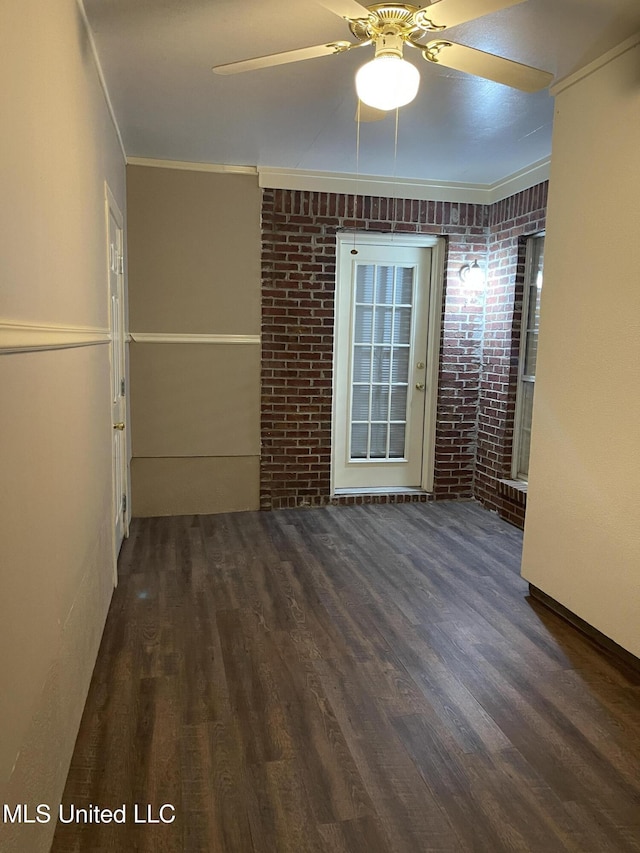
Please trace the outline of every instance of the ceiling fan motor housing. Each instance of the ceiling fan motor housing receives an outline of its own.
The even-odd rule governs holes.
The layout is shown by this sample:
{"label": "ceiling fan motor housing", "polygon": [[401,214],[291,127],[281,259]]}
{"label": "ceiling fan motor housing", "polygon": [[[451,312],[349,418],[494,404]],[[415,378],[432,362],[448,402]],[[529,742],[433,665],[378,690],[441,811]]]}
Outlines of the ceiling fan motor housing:
{"label": "ceiling fan motor housing", "polygon": [[424,14],[418,21],[419,6],[400,3],[390,4],[374,4],[367,7],[369,14],[367,18],[351,19],[349,25],[352,33],[359,41],[367,41],[372,40],[376,43],[381,36],[390,35],[396,35],[403,41],[420,38],[429,30],[433,28]]}

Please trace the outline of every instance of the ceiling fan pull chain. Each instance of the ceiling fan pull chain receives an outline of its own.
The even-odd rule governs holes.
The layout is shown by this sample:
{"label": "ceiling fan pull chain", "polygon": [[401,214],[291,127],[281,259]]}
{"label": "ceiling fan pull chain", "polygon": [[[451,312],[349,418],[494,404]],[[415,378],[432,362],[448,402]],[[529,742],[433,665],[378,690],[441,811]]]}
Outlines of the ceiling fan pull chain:
{"label": "ceiling fan pull chain", "polygon": [[356,230],[355,223],[357,216],[357,193],[359,181],[359,167],[360,145],[360,134],[361,116],[362,102],[358,99],[357,118],[356,149],[356,183],[354,195],[354,222],[353,243],[353,247],[351,251],[352,256],[358,254],[358,250],[356,248]]}
{"label": "ceiling fan pull chain", "polygon": [[394,234],[397,230],[397,206],[399,190],[396,183],[397,173],[397,155],[398,141],[399,119],[399,108],[396,108],[395,115],[395,128],[394,151],[393,173],[394,191],[394,214],[392,226],[392,233]]}

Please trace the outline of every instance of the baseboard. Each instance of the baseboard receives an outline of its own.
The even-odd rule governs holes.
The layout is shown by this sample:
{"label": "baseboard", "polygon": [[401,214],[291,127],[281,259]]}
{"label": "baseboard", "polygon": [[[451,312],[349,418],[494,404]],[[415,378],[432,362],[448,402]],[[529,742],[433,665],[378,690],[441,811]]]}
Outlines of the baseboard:
{"label": "baseboard", "polygon": [[640,672],[640,659],[592,626],[553,598],[532,584],[528,584],[531,597],[535,599],[547,607],[584,634],[590,639],[605,650],[616,656],[633,669]]}

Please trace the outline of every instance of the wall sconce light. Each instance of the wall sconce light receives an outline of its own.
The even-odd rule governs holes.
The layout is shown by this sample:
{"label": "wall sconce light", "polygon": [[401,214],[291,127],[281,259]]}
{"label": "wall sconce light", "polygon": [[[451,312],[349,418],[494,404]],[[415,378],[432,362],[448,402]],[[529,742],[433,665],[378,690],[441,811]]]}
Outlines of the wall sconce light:
{"label": "wall sconce light", "polygon": [[466,290],[472,294],[478,296],[484,291],[485,283],[485,276],[484,272],[476,260],[473,263],[464,265],[460,268],[459,276]]}

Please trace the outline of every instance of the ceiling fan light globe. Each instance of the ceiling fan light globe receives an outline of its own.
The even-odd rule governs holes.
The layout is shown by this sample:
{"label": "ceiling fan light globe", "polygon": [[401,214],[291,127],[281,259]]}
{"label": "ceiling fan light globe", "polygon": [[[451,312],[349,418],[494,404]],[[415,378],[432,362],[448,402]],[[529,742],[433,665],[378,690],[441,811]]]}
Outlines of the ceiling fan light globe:
{"label": "ceiling fan light globe", "polygon": [[367,105],[383,111],[392,110],[410,103],[416,96],[420,82],[420,75],[418,69],[411,63],[393,54],[378,56],[361,67],[356,74],[356,89],[359,99]]}

